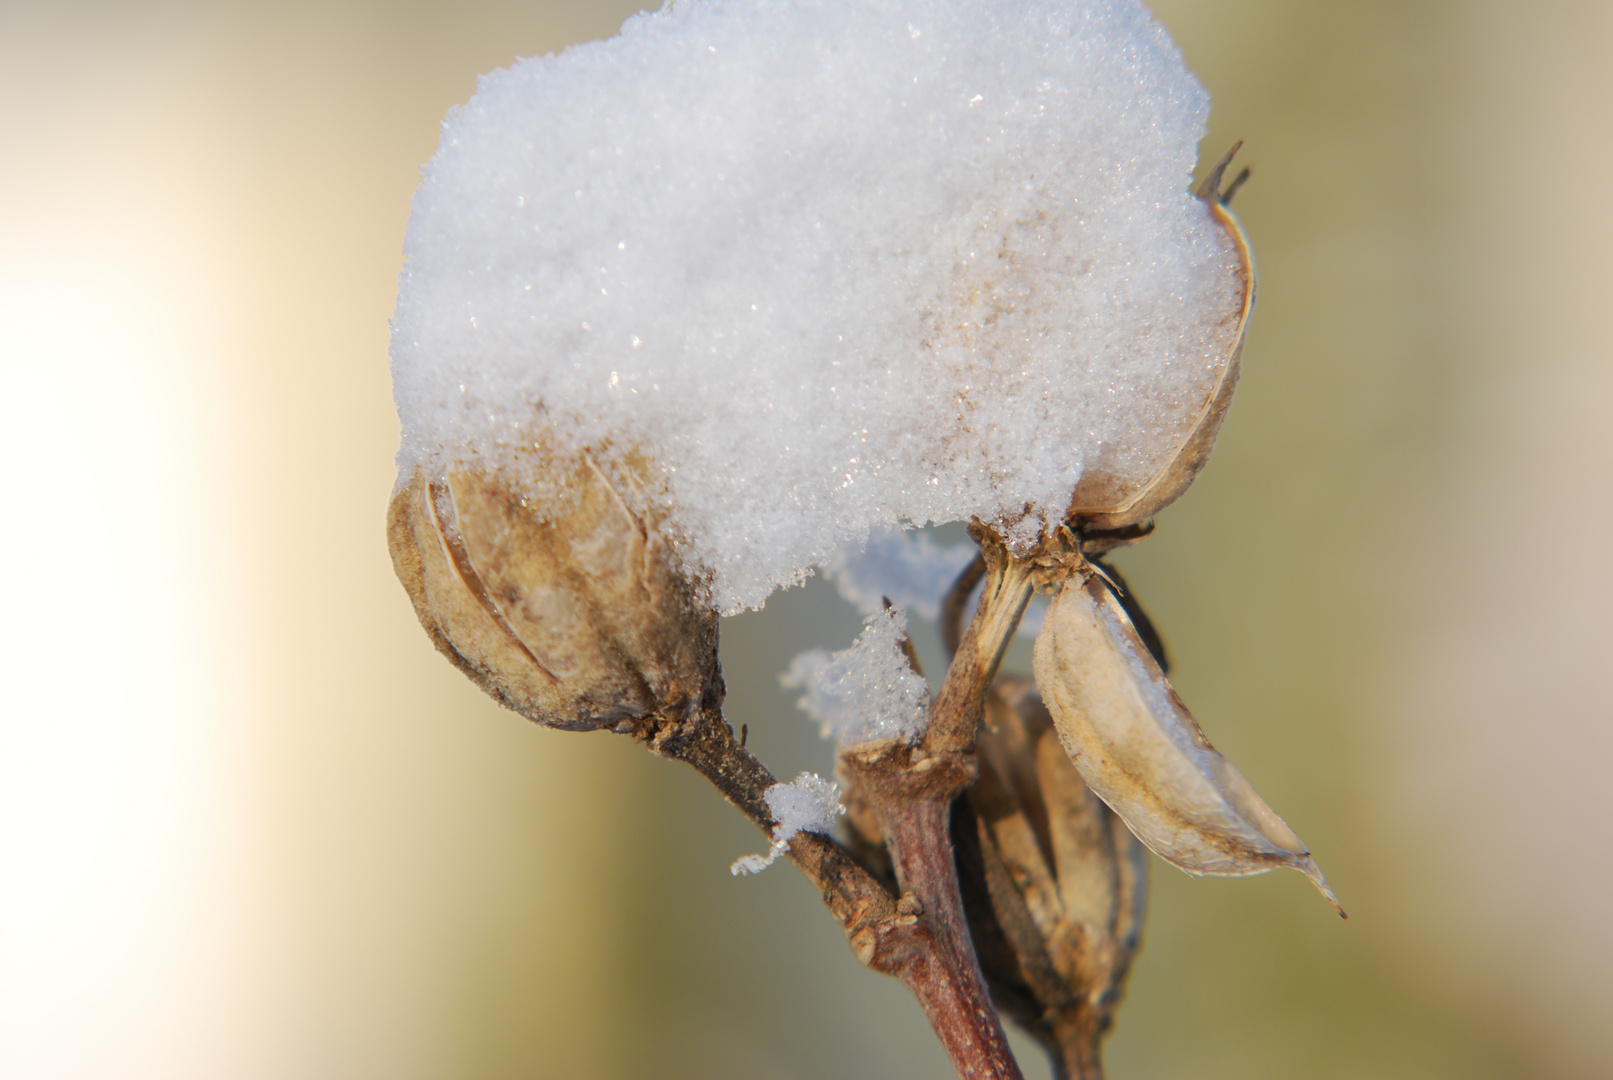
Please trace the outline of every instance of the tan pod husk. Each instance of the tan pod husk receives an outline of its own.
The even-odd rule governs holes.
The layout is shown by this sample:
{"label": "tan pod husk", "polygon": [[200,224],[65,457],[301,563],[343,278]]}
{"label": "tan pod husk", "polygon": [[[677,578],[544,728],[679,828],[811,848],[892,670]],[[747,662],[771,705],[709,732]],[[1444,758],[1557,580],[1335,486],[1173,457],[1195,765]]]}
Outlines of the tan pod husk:
{"label": "tan pod husk", "polygon": [[1239,377],[1241,352],[1256,293],[1256,278],[1252,254],[1240,224],[1225,203],[1220,190],[1221,179],[1238,147],[1234,147],[1207,176],[1197,195],[1205,202],[1212,218],[1225,232],[1237,258],[1239,294],[1223,321],[1224,360],[1218,379],[1206,394],[1194,425],[1163,470],[1140,484],[1128,484],[1113,475],[1096,472],[1082,478],[1074,492],[1068,516],[1081,519],[1090,530],[1115,530],[1142,523],[1176,500],[1190,486],[1206,462],[1230,403]]}
{"label": "tan pod husk", "polygon": [[584,454],[569,465],[557,504],[541,515],[496,478],[466,469],[431,479],[418,469],[391,500],[387,535],[395,567],[427,632],[443,653],[500,703],[545,726],[574,730],[615,727],[655,715],[681,715],[722,689],[717,665],[717,616],[697,600],[690,582],[675,569],[669,545],[652,522],[634,510],[591,458]]}
{"label": "tan pod husk", "polygon": [[1116,598],[1097,571],[1085,568],[1067,580],[1050,604],[1033,652],[1036,683],[1053,717],[1064,746],[1088,786],[1113,809],[1148,848],[1173,865],[1195,875],[1245,876],[1289,866],[1305,874],[1337,909],[1339,904],[1302,840],[1264,802],[1240,772],[1211,745],[1147,651]]}

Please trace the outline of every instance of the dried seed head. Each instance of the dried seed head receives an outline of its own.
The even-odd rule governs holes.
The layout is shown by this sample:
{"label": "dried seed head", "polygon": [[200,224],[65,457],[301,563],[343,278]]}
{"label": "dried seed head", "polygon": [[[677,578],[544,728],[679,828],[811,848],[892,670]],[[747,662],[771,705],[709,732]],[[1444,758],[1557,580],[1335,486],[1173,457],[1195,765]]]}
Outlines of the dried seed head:
{"label": "dried seed head", "polygon": [[693,585],[678,571],[657,519],[622,496],[631,478],[613,483],[585,453],[564,464],[554,497],[538,509],[492,476],[467,469],[431,478],[418,469],[391,501],[387,533],[396,571],[435,645],[480,686],[505,705],[543,725],[573,730],[613,727],[659,715],[680,715],[723,690],[717,664],[717,616],[697,599]]}
{"label": "dried seed head", "polygon": [[1192,875],[1249,876],[1287,865],[1304,873],[1337,909],[1337,901],[1304,843],[1255,791],[1244,776],[1212,746],[1159,669],[1123,609],[1099,574],[1087,568],[1066,581],[1051,603],[1034,649],[1035,678],[1067,751],[1089,787],[1109,805],[1153,852]]}
{"label": "dried seed head", "polygon": [[980,736],[981,779],[957,805],[954,823],[961,882],[982,968],[997,1004],[1039,1040],[1071,1078],[1101,1077],[1100,1047],[1124,990],[1146,910],[1148,859],[1144,846],[1087,787],[1061,746],[1050,716],[1029,678],[1006,676],[996,681],[987,702],[987,723]]}
{"label": "dried seed head", "polygon": [[1082,477],[1071,500],[1069,516],[1079,518],[1092,530],[1115,530],[1142,523],[1176,500],[1187,489],[1204,466],[1231,401],[1240,371],[1239,362],[1249,316],[1255,299],[1256,283],[1252,255],[1242,228],[1227,206],[1219,183],[1240,142],[1215,166],[1198,192],[1214,222],[1224,230],[1238,262],[1237,291],[1221,322],[1223,346],[1218,363],[1218,378],[1211,379],[1197,413],[1197,422],[1187,429],[1188,434],[1160,471],[1142,481],[1094,469]]}

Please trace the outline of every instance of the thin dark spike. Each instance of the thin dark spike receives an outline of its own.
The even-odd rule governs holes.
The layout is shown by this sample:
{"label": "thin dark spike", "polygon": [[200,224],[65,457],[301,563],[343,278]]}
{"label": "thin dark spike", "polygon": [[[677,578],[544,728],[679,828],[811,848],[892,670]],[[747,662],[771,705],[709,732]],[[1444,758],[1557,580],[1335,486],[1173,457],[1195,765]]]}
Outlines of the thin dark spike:
{"label": "thin dark spike", "polygon": [[1238,140],[1227,153],[1212,169],[1206,176],[1196,192],[1198,198],[1208,202],[1212,199],[1223,202],[1220,193],[1222,179],[1226,170],[1243,144],[1243,140]]}
{"label": "thin dark spike", "polygon": [[1236,193],[1250,177],[1252,168],[1245,166],[1222,194],[1220,199],[1223,206],[1228,205]]}
{"label": "thin dark spike", "polygon": [[[913,671],[922,678],[923,672],[917,653],[908,635],[903,633],[900,638],[898,644]],[[894,606],[888,596],[882,597],[884,609],[889,612]]]}
{"label": "thin dark spike", "polygon": [[741,748],[744,748],[748,739],[748,724],[742,723],[739,743],[740,743]]}

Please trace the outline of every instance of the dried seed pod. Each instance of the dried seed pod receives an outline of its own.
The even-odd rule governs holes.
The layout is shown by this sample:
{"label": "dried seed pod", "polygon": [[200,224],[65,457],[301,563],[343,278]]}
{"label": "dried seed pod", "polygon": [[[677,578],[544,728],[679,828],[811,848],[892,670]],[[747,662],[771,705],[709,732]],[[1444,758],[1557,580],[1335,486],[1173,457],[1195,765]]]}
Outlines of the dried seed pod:
{"label": "dried seed pod", "polygon": [[1137,951],[1146,907],[1148,859],[1144,846],[1086,786],[1058,741],[1052,720],[1029,678],[1005,677],[996,681],[987,702],[987,722],[980,737],[981,780],[955,805],[954,830],[962,886],[972,932],[984,972],[997,1004],[1043,1044],[1054,1061],[1056,1075],[1091,1080],[1102,1076],[1100,1052]]}
{"label": "dried seed pod", "polygon": [[1265,803],[1239,771],[1211,745],[1159,669],[1100,573],[1083,565],[1051,602],[1033,653],[1036,682],[1053,717],[1064,746],[1089,787],[1111,807],[1152,851],[1179,868],[1198,875],[1245,876],[1285,866],[1302,871],[1337,909],[1339,904],[1303,842]]}
{"label": "dried seed pod", "polygon": [[1237,289],[1221,324],[1221,352],[1214,362],[1219,371],[1208,387],[1194,423],[1186,429],[1188,434],[1160,471],[1138,483],[1096,469],[1080,479],[1068,512],[1093,530],[1116,530],[1142,523],[1176,500],[1191,484],[1205,464],[1229,405],[1240,374],[1240,355],[1257,288],[1252,255],[1244,233],[1225,203],[1238,181],[1223,194],[1220,181],[1240,146],[1240,142],[1211,170],[1197,194],[1206,205],[1213,221],[1227,234],[1237,265]]}
{"label": "dried seed pod", "polygon": [[691,583],[677,570],[656,521],[635,510],[590,456],[582,455],[567,465],[559,497],[541,514],[494,477],[467,470],[432,478],[418,470],[394,497],[389,510],[388,537],[396,571],[435,645],[477,684],[505,705],[541,724],[575,731],[617,726],[657,715],[683,715],[711,692],[722,693],[717,661],[717,616],[697,600]]}

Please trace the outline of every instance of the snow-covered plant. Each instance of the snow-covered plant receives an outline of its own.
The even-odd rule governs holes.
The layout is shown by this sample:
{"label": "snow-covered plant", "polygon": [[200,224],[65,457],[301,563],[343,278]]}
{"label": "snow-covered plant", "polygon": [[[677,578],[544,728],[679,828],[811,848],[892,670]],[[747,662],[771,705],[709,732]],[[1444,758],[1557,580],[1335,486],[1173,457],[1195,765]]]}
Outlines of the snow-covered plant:
{"label": "snow-covered plant", "polygon": [[[388,532],[397,571],[437,647],[499,701],[548,727],[615,730],[696,768],[771,837],[771,853],[735,864],[753,872],[784,852],[815,882],[863,963],[904,980],[964,1076],[1018,1076],[989,998],[1027,1024],[1071,1075],[1097,1076],[1097,1049],[1135,949],[1145,890],[1137,840],[1190,873],[1249,874],[1288,864],[1326,886],[1303,844],[1204,737],[1166,682],[1158,640],[1102,554],[1142,537],[1203,466],[1230,400],[1255,283],[1247,245],[1225,205],[1222,162],[1189,194],[1208,101],[1164,31],[1135,0],[680,0],[627,22],[618,36],[484,76],[472,101],[451,113],[414,203],[393,330],[394,387],[404,434]],[[723,720],[716,622],[822,569],[871,617],[852,650],[804,655],[789,677],[839,746],[840,789],[810,774],[779,784]],[[1038,695],[1022,682],[993,686],[1002,656],[1037,589],[1053,596],[1035,650]],[[891,601],[940,620],[954,660],[932,699]],[[1069,840],[1054,867],[1025,845],[1031,805],[1061,810],[1048,835]],[[901,530],[966,521],[977,547],[941,550]],[[981,969],[975,943],[1007,941]],[[829,837],[845,797],[845,843]]]}

